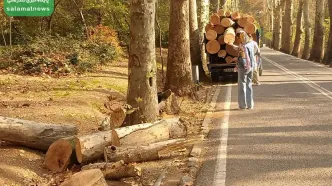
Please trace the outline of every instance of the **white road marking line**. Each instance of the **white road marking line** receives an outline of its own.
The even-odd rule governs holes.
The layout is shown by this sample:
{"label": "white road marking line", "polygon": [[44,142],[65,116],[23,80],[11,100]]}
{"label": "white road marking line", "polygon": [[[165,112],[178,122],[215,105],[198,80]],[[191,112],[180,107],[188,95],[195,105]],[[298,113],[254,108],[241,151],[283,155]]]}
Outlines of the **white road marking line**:
{"label": "white road marking line", "polygon": [[226,96],[224,106],[224,117],[221,124],[222,124],[221,130],[222,130],[221,142],[219,147],[218,148],[218,153],[214,177],[213,186],[225,186],[226,178],[226,168],[227,152],[228,132],[228,124],[230,115],[231,97],[232,85],[227,85],[226,88]]}
{"label": "white road marking line", "polygon": [[332,92],[324,88],[312,81],[284,67],[280,65],[272,60],[269,59],[265,57],[262,58],[269,62],[273,65],[287,73],[294,76],[299,80],[300,80],[305,83],[312,88],[316,90],[325,96],[331,99],[332,101]]}
{"label": "white road marking line", "polygon": [[282,53],[282,52],[271,49],[269,50],[271,50],[279,55],[280,54],[282,54],[288,57],[290,57],[294,59],[303,61],[311,64],[317,66],[322,67],[324,68],[332,71],[332,68],[325,66],[327,65],[322,64],[307,60],[296,57],[288,54]]}

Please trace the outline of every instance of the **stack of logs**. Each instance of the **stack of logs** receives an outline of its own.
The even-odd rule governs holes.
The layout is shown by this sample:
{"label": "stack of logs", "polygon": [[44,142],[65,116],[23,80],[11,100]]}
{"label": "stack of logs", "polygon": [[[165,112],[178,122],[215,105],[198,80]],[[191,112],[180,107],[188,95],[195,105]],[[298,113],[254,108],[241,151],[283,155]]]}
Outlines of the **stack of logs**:
{"label": "stack of logs", "polygon": [[236,57],[240,54],[231,46],[232,44],[237,45],[239,44],[235,38],[237,29],[243,29],[247,34],[251,34],[255,38],[256,31],[256,27],[254,23],[255,19],[251,16],[236,12],[231,13],[231,12],[220,9],[217,13],[212,14],[210,18],[210,23],[206,25],[205,29],[206,33],[205,35],[206,37],[205,42],[206,40],[206,52],[212,56],[218,61],[214,63],[230,63],[234,62]]}

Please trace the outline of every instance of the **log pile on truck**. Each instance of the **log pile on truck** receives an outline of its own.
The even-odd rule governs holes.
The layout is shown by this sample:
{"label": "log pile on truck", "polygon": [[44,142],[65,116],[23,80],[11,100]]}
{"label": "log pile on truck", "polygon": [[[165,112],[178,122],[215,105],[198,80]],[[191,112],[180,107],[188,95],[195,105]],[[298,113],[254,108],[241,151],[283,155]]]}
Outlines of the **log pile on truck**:
{"label": "log pile on truck", "polygon": [[231,12],[221,9],[216,13],[212,14],[210,18],[210,23],[207,24],[205,28],[205,41],[206,51],[212,59],[211,61],[215,63],[223,63],[228,64],[235,63],[235,59],[240,54],[230,45],[237,45],[239,44],[235,37],[238,29],[244,30],[247,34],[251,34],[256,41],[256,32],[257,28],[255,24],[255,20],[254,17],[238,12]]}

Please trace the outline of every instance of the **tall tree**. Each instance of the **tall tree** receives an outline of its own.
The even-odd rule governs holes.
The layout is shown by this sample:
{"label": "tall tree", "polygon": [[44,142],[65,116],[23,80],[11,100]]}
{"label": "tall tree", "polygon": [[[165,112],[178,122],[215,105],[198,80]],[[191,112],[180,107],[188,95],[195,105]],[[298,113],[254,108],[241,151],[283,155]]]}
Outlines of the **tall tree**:
{"label": "tall tree", "polygon": [[282,42],[281,51],[285,53],[290,54],[292,49],[291,47],[292,43],[291,44],[292,38],[292,27],[293,23],[292,20],[293,4],[293,0],[285,0],[285,9],[283,18],[282,35]]}
{"label": "tall tree", "polygon": [[303,0],[299,0],[298,10],[297,15],[296,32],[295,41],[294,40],[294,45],[292,53],[293,56],[299,57],[301,43],[302,33],[303,33],[302,24],[303,7]]}
{"label": "tall tree", "polygon": [[170,17],[169,40],[168,61],[167,66],[166,85],[165,89],[170,89],[178,95],[183,96],[189,94],[192,90],[193,81],[192,80],[192,75],[190,58],[189,21],[189,0],[171,0]]}
{"label": "tall tree", "polygon": [[310,45],[311,27],[309,16],[309,0],[304,0],[304,4],[303,11],[304,18],[305,36],[305,41],[304,48],[302,56],[302,59],[308,59],[310,54]]}
{"label": "tall tree", "polygon": [[280,0],[275,0],[275,8],[276,6],[274,13],[274,22],[273,39],[273,47],[275,50],[279,50],[280,48],[281,35],[281,31],[282,23],[281,25],[282,19],[282,9],[284,2],[283,0],[279,1]]}
{"label": "tall tree", "polygon": [[130,35],[131,39],[130,44],[129,58],[128,73],[128,96],[127,100],[128,104],[137,109],[135,112],[130,115],[129,125],[138,124],[138,123],[156,121],[158,114],[158,102],[157,97],[156,74],[156,65],[155,42],[155,0],[151,0],[147,1],[143,0],[132,0],[130,7]]}
{"label": "tall tree", "polygon": [[197,12],[197,7],[196,0],[190,0],[190,6],[189,4],[190,9],[189,14],[190,36],[190,49],[191,61],[192,65],[197,65],[199,68],[199,75],[201,80],[205,80],[208,78],[207,77],[203,68],[201,57],[200,46],[200,42],[198,25]]}
{"label": "tall tree", "polygon": [[309,59],[317,62],[321,62],[323,58],[324,53],[324,24],[323,26],[324,20],[324,12],[325,14],[324,8],[325,4],[324,0],[319,1],[317,0],[316,3],[315,23],[314,36],[313,43]]}
{"label": "tall tree", "polygon": [[[325,52],[324,60],[324,64],[330,64],[331,68],[332,66],[332,31],[331,33],[332,27],[332,21],[330,21],[330,30],[329,34],[328,45]],[[330,19],[332,18],[332,1],[330,0],[328,0],[328,8]]]}
{"label": "tall tree", "polygon": [[201,60],[202,64],[206,64],[206,56],[205,52],[204,37],[205,27],[207,24],[209,20],[209,0],[199,0],[199,10],[200,8],[199,17],[198,15],[199,19],[199,39],[200,48]]}
{"label": "tall tree", "polygon": [[220,4],[219,0],[210,0],[210,11],[213,13],[217,13],[218,9],[219,11]]}

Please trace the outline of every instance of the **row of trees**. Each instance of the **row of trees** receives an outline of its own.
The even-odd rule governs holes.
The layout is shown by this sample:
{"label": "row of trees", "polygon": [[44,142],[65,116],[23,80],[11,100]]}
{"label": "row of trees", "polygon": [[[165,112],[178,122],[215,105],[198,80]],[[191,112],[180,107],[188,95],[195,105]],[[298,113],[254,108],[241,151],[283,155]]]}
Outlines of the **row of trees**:
{"label": "row of trees", "polygon": [[[226,1],[212,0],[199,0],[197,3],[196,0],[170,0],[170,15],[169,30],[168,53],[167,69],[165,89],[169,89],[178,95],[182,96],[190,94],[193,88],[192,73],[192,65],[199,65],[202,79],[206,75],[203,69],[202,62],[203,56],[205,49],[199,46],[203,46],[204,27],[209,19],[209,9],[214,12],[218,10],[220,6],[229,6]],[[157,90],[156,80],[155,37],[155,0],[144,1],[142,0],[131,0],[130,17],[130,36],[131,40],[129,50],[129,78],[128,96],[127,100],[129,104],[136,108],[136,112],[132,114],[131,119],[132,124],[156,120],[158,113]]]}
{"label": "row of trees", "polygon": [[275,49],[301,58],[332,65],[332,35],[330,32],[332,25],[330,18],[332,15],[332,1],[322,0],[318,0],[314,1],[310,0],[267,0],[267,7],[266,11],[268,16],[268,22],[266,25],[266,31],[272,30],[271,46]]}

